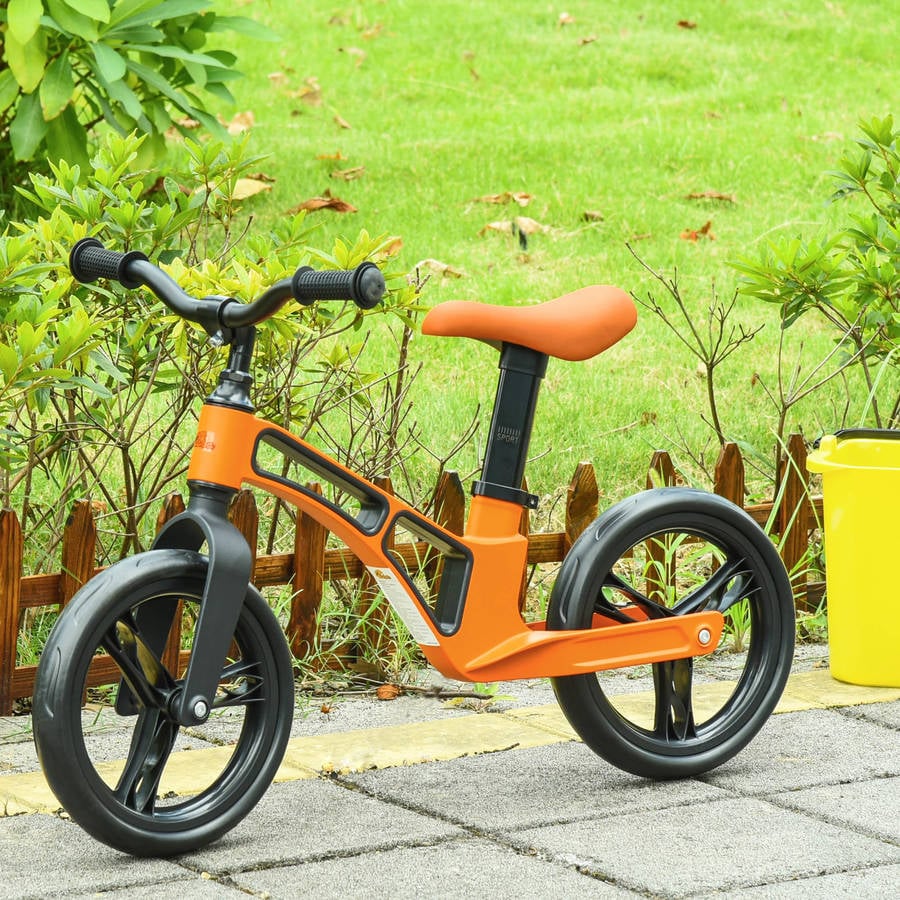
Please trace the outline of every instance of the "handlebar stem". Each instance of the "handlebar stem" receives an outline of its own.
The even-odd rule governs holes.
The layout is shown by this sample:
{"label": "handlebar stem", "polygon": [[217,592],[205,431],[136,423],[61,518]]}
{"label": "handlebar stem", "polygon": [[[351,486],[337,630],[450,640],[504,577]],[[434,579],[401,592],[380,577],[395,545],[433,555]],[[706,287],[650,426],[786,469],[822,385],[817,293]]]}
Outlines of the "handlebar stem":
{"label": "handlebar stem", "polygon": [[252,326],[230,329],[229,338],[230,350],[227,366],[221,373],[216,387],[205,402],[241,409],[251,413],[255,409],[250,396],[253,379],[251,372],[251,361],[255,343],[256,329]]}

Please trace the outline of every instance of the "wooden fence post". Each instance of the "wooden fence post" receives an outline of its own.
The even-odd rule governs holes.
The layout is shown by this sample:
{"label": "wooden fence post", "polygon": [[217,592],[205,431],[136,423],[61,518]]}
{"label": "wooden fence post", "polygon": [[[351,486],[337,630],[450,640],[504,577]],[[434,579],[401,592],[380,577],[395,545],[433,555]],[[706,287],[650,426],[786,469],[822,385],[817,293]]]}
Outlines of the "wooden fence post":
{"label": "wooden fence post", "polygon": [[[298,510],[296,515],[293,568],[293,591],[288,628],[288,636],[294,658],[303,659],[313,651],[318,641],[317,617],[323,594],[325,563],[325,553],[328,531],[310,516]],[[321,484],[313,483],[306,486],[311,491],[322,494]]]}
{"label": "wooden fence post", "polygon": [[807,451],[803,436],[795,433],[788,438],[786,454],[781,458],[779,469],[779,481],[781,500],[779,515],[779,527],[781,534],[781,554],[794,588],[795,604],[799,610],[809,611],[809,603],[805,583],[807,573],[798,568],[808,548],[808,494],[806,468]]}
{"label": "wooden fence post", "polygon": [[434,521],[452,533],[462,535],[464,530],[465,522],[465,493],[457,471],[445,471],[441,473],[434,495],[433,505],[434,513]]}
{"label": "wooden fence post", "polygon": [[231,522],[243,535],[247,541],[251,554],[251,582],[254,578],[254,571],[256,562],[259,524],[259,514],[254,494],[249,489],[241,489],[231,502],[228,512],[228,517]]}
{"label": "wooden fence post", "polygon": [[95,571],[96,529],[92,505],[89,500],[78,500],[74,504],[63,533],[60,596],[61,607],[65,606],[79,589],[92,577]]}
{"label": "wooden fence post", "polygon": [[646,487],[649,489],[660,486],[673,486],[677,484],[677,476],[675,468],[668,451],[657,450],[652,455],[646,480]]}
{"label": "wooden fence post", "polygon": [[599,493],[594,468],[590,462],[579,462],[567,491],[567,501],[565,515],[565,531],[563,549],[563,555],[568,553],[573,543],[598,515]]}
{"label": "wooden fence post", "polygon": [[13,710],[12,681],[16,665],[17,640],[20,621],[20,585],[23,550],[23,539],[19,522],[13,510],[0,510],[0,715],[10,715]]}
{"label": "wooden fence post", "polygon": [[745,472],[743,460],[739,447],[734,442],[728,442],[722,446],[715,466],[714,481],[714,489],[715,493],[743,508],[745,492]]}
{"label": "wooden fence post", "polygon": [[[181,650],[183,601],[179,600],[172,626],[170,630],[166,645],[161,656],[161,660],[166,669],[177,679],[180,675],[180,654]],[[166,523],[186,509],[182,496],[176,492],[167,494],[156,522],[157,534]]]}

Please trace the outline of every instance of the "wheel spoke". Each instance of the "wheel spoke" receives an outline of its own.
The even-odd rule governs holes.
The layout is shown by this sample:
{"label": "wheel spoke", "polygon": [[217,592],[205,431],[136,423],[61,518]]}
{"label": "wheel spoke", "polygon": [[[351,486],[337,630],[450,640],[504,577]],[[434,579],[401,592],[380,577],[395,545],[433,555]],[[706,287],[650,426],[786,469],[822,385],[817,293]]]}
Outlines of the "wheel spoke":
{"label": "wheel spoke", "polygon": [[262,689],[264,681],[259,674],[259,664],[239,661],[225,667],[222,673],[219,689],[213,703],[214,709],[244,705],[264,700]]}
{"label": "wheel spoke", "polygon": [[[625,595],[636,605],[646,612],[649,618],[662,618],[675,614],[672,610],[652,600],[614,572],[608,572],[601,587],[615,590]],[[629,623],[637,620],[630,616],[610,602],[601,592],[595,605],[595,612],[608,616],[624,623]]]}
{"label": "wheel spoke", "polygon": [[101,640],[100,645],[116,663],[128,688],[143,706],[160,707],[165,706],[165,695],[174,688],[175,682],[156,655],[142,638],[134,620],[130,614],[114,621]]}
{"label": "wheel spoke", "polygon": [[153,811],[160,782],[178,732],[178,725],[163,714],[161,710],[144,708],[139,712],[126,764],[114,791],[116,798],[125,806],[137,812],[146,813]]}
{"label": "wheel spoke", "polygon": [[692,689],[693,661],[690,657],[656,664],[653,667],[654,686],[656,697],[654,724],[654,730],[657,736],[667,741],[683,741],[696,735],[692,703]]}
{"label": "wheel spoke", "polygon": [[724,613],[738,601],[745,598],[755,590],[752,573],[748,568],[745,560],[741,558],[728,560],[717,569],[710,579],[674,606],[671,612],[676,615],[683,615],[704,610],[713,610]]}

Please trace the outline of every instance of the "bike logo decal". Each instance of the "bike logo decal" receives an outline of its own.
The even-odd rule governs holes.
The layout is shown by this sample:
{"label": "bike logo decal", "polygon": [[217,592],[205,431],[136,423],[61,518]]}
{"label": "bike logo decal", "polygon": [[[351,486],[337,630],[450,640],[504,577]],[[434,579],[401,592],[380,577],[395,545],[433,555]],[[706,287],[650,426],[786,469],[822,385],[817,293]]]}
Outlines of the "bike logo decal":
{"label": "bike logo decal", "polygon": [[208,451],[214,451],[216,447],[216,433],[203,430],[198,432],[197,437],[194,443],[194,448],[196,449]]}

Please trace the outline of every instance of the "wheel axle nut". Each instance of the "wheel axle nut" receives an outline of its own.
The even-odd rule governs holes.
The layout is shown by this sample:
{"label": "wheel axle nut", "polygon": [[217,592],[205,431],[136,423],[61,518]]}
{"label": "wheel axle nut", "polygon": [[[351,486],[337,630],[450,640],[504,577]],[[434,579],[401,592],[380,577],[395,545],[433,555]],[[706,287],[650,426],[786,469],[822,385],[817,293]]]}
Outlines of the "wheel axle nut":
{"label": "wheel axle nut", "polygon": [[697,637],[698,640],[701,645],[705,646],[709,644],[711,640],[712,635],[709,629],[704,627],[699,630]]}
{"label": "wheel axle nut", "polygon": [[205,720],[209,713],[209,707],[205,700],[201,699],[196,699],[192,708],[192,712],[196,719],[201,720]]}

